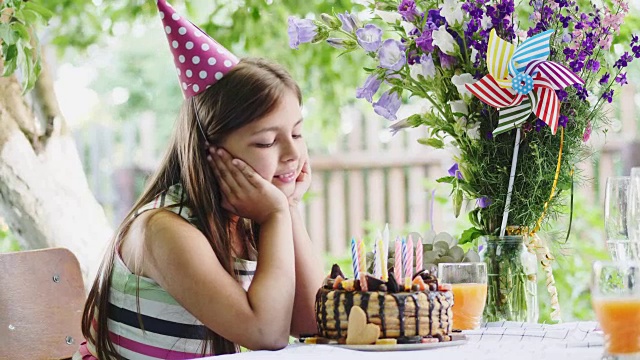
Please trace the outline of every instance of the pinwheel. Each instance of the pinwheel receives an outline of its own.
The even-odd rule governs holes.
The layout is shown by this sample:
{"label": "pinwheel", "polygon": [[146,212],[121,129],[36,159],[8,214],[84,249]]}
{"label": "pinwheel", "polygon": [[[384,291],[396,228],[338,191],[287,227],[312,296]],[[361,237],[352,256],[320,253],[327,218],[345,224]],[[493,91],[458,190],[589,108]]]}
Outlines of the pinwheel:
{"label": "pinwheel", "polygon": [[550,53],[549,40],[554,31],[549,30],[529,38],[518,46],[501,39],[493,29],[490,34],[487,55],[487,65],[489,73],[476,83],[466,85],[467,89],[483,102],[500,110],[498,124],[492,134],[496,135],[518,127],[527,120],[532,112],[549,126],[554,135],[557,130],[559,117],[560,101],[555,92],[574,84],[585,84],[582,79],[566,67],[553,61],[546,61]]}

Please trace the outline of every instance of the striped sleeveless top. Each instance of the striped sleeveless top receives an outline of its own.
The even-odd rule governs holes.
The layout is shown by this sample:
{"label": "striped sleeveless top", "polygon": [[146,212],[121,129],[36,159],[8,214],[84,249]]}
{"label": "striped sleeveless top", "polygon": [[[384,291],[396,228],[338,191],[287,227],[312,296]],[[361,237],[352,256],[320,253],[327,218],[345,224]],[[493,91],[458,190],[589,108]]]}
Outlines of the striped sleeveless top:
{"label": "striped sleeveless top", "polygon": [[[127,267],[118,252],[115,257],[112,275],[112,282],[110,291],[108,325],[109,335],[119,355],[129,360],[174,359],[190,359],[200,357],[204,342],[205,326],[184,308],[168,293],[152,279],[133,274]],[[182,205],[184,194],[181,185],[177,184],[156,197],[154,201],[140,208],[134,217],[150,209],[164,208],[181,216],[192,224],[194,219],[190,210]],[[256,262],[235,258],[234,267],[237,280],[246,291],[250,284],[256,269]],[[74,356],[73,360],[86,359],[96,355],[94,345],[87,341],[84,351],[82,347]],[[139,296],[139,308],[142,325],[138,320],[137,296]],[[94,319],[94,329],[96,324]]]}

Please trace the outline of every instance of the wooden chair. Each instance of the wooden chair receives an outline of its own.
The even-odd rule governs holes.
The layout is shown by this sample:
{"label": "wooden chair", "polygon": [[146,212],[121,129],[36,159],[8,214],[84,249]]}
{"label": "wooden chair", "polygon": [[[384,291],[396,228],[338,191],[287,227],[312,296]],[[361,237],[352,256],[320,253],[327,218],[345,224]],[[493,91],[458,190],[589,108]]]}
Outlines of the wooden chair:
{"label": "wooden chair", "polygon": [[70,358],[78,348],[83,339],[81,331],[81,320],[85,297],[83,281],[78,261],[69,250],[61,248],[48,249],[7,253],[0,253],[0,359],[61,359]]}

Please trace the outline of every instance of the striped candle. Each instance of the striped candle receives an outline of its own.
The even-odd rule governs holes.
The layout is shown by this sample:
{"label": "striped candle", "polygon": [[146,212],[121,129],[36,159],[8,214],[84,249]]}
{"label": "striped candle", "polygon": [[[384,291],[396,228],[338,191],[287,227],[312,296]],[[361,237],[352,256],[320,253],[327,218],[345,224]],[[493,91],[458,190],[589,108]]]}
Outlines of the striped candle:
{"label": "striped candle", "polygon": [[[404,277],[402,273],[400,276],[400,282],[398,282],[399,285],[402,284],[402,280],[404,279],[404,287],[406,291],[407,289],[407,278],[409,278],[410,277],[406,275],[411,272],[411,269],[412,265],[408,263],[409,258],[407,248],[407,244],[405,239],[402,239],[401,248],[402,246],[402,257],[403,261]],[[410,279],[409,281],[409,286],[410,284]]]}
{"label": "striped candle", "polygon": [[394,277],[397,283],[399,284],[401,283],[402,275],[402,247],[399,238],[396,238],[395,243],[394,273]]}
{"label": "striped candle", "polygon": [[377,241],[374,243],[373,260],[373,276],[377,278],[380,278],[379,260],[378,259],[380,255],[379,254],[379,249]]}
{"label": "striped candle", "polygon": [[413,277],[413,263],[414,255],[413,257],[414,250],[413,241],[411,235],[409,235],[407,239],[407,261],[408,265],[405,269],[405,277],[408,277],[410,281]]}
{"label": "striped candle", "polygon": [[415,259],[416,263],[415,264],[415,272],[416,274],[422,271],[423,263],[423,247],[422,243],[419,238],[416,242],[415,251]]}
{"label": "striped candle", "polygon": [[359,260],[357,252],[356,241],[353,237],[351,240],[351,248],[352,264],[354,276],[354,280],[359,274]]}
{"label": "striped candle", "polygon": [[385,253],[383,243],[383,241],[380,237],[377,241],[377,245],[379,250],[380,250],[380,254],[378,257],[380,272],[381,279],[386,282],[387,280],[388,282],[387,260]]}
{"label": "striped candle", "polygon": [[366,262],[366,255],[365,250],[364,243],[362,239],[359,239],[357,245],[358,249],[357,253],[359,261],[359,271],[362,273],[366,273],[367,269]]}

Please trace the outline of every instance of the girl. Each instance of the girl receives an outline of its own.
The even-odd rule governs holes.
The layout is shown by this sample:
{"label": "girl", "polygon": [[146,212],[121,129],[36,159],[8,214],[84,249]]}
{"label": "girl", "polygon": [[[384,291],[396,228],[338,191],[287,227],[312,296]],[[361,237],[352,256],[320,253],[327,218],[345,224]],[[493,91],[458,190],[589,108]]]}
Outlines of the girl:
{"label": "girl", "polygon": [[263,60],[247,59],[240,61],[206,34],[176,13],[164,0],[158,0],[158,7],[175,61],[185,98],[168,151],[141,197],[118,229],[90,292],[83,313],[82,329],[86,340],[73,359],[149,359],[160,358],[181,359],[236,352],[239,345],[251,349],[280,349],[287,345],[289,334],[315,333],[314,298],[324,276],[297,208],[300,198],[309,188],[311,177],[306,146],[302,138],[301,95],[299,88],[286,71]]}

